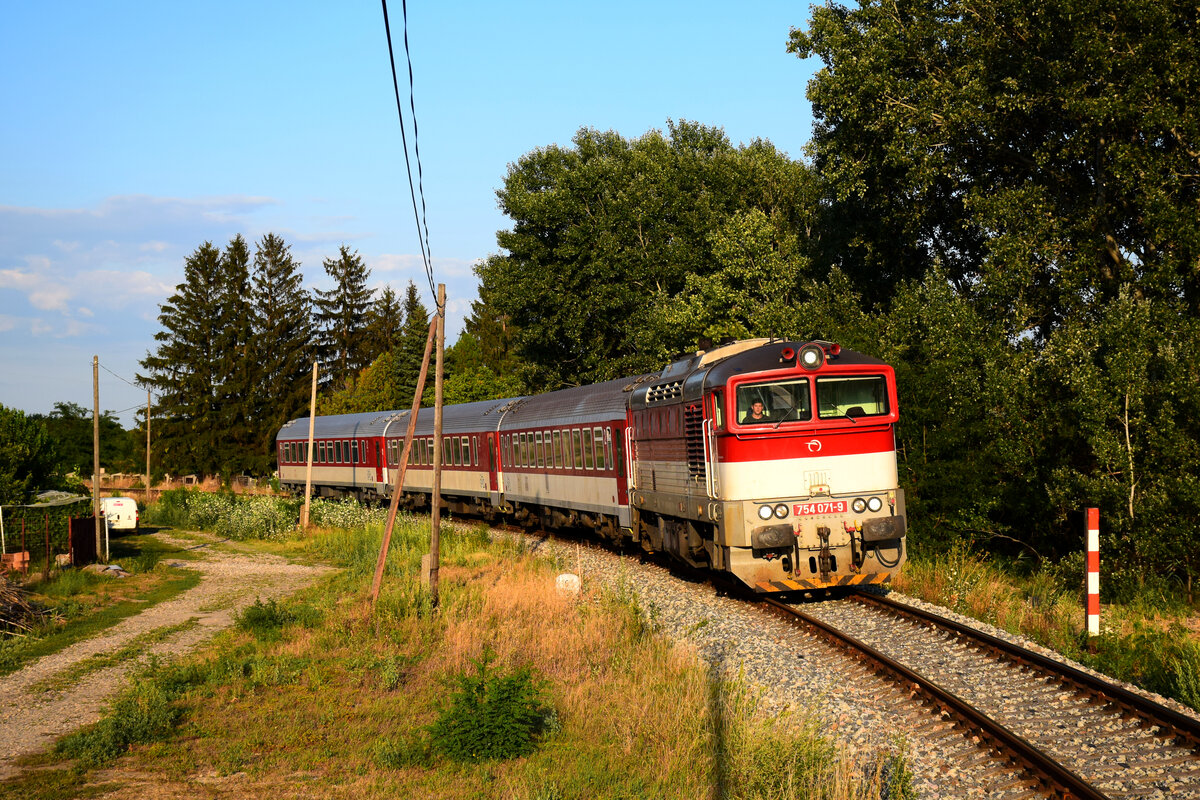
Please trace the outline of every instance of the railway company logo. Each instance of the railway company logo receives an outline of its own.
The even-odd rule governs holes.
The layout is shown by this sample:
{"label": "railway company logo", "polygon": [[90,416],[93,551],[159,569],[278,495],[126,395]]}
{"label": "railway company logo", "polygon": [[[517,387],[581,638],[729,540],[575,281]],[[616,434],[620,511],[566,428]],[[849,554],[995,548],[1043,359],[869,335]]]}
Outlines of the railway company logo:
{"label": "railway company logo", "polygon": [[822,447],[822,443],[816,439],[808,441],[807,446],[809,452],[815,453],[820,452]]}

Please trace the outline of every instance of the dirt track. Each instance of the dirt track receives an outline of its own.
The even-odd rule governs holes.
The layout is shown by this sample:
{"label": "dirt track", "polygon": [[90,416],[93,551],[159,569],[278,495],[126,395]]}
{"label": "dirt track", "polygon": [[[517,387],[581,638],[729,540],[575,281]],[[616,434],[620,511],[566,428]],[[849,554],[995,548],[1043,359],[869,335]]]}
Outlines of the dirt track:
{"label": "dirt track", "polygon": [[0,681],[0,778],[14,775],[13,759],[49,748],[59,736],[99,719],[107,701],[123,687],[130,671],[136,669],[140,659],[128,659],[117,665],[92,672],[60,692],[35,692],[34,687],[91,657],[117,651],[139,635],[196,619],[196,623],[144,649],[141,656],[178,657],[211,638],[216,632],[232,624],[235,613],[256,599],[281,599],[303,587],[322,572],[322,568],[293,564],[276,556],[230,552],[210,546],[220,540],[207,535],[204,542],[175,539],[164,533],[150,534],[167,543],[195,553],[200,558],[178,564],[203,574],[200,584],[177,597],[154,606],[89,639],[31,663]]}

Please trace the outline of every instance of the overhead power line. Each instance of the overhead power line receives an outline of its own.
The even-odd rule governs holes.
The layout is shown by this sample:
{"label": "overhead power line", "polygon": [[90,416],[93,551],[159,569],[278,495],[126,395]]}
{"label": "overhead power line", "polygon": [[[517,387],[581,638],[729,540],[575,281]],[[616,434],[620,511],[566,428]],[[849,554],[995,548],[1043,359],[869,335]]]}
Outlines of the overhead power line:
{"label": "overhead power line", "polygon": [[[399,117],[406,164],[406,168],[419,244],[425,271],[431,292],[436,299],[437,295],[431,261],[431,249],[429,245],[426,206],[423,190],[423,173],[419,152],[418,127],[415,109],[415,97],[412,65],[407,33],[407,15],[406,0],[402,0],[402,8],[404,27],[404,43],[409,75],[410,112],[412,119],[414,138],[414,151],[418,169],[418,180],[414,186],[402,105],[400,97],[386,0],[381,0],[385,26],[397,111]],[[420,204],[418,208],[417,196],[420,193]]]}

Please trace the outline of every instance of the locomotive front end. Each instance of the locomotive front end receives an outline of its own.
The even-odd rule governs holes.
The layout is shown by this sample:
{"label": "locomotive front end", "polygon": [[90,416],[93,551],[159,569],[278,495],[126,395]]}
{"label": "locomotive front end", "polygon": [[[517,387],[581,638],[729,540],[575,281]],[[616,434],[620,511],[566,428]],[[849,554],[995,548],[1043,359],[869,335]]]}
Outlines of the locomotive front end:
{"label": "locomotive front end", "polygon": [[881,361],[821,341],[797,346],[779,346],[779,363],[764,370],[734,371],[713,393],[716,487],[723,517],[719,529],[728,549],[726,569],[755,590],[763,592],[804,591],[882,583],[905,563],[906,525],[904,495],[898,485],[894,429],[898,416],[894,371]]}

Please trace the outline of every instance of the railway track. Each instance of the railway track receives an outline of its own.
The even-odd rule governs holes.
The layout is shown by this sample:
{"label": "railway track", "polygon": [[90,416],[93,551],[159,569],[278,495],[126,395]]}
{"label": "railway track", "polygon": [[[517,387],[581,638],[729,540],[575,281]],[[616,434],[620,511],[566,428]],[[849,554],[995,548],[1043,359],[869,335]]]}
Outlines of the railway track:
{"label": "railway track", "polygon": [[1000,773],[1006,763],[1011,776],[995,781],[995,796],[1020,797],[1046,796],[1080,798],[1200,798],[1200,722],[1110,682],[940,616],[877,596],[855,595],[847,599],[797,607],[770,599],[763,601],[772,611],[797,621],[848,650],[873,673],[884,674],[942,720],[953,719],[952,726],[986,756],[964,754],[960,745],[947,744],[947,757],[974,763],[975,768]]}

